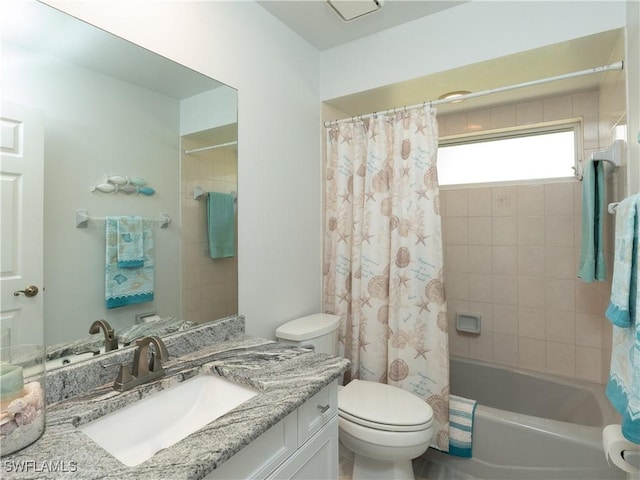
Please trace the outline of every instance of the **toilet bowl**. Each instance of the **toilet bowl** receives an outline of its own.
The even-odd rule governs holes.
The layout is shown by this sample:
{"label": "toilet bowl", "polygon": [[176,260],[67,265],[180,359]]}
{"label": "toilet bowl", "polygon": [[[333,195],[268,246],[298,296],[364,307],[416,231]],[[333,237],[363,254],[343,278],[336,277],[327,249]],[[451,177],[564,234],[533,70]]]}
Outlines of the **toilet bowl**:
{"label": "toilet bowl", "polygon": [[339,425],[339,437],[344,446],[355,454],[352,479],[414,479],[411,460],[419,456],[427,450],[432,438],[433,413],[431,407],[417,396],[393,386],[368,381],[354,380],[339,391],[338,403]]}
{"label": "toilet bowl", "polygon": [[[338,398],[338,425],[340,442],[355,455],[352,479],[415,480],[411,460],[423,454],[428,448],[433,435],[433,411],[425,401],[411,393],[394,386],[361,380],[352,380],[349,384],[339,389]],[[337,332],[339,317],[329,314],[314,314],[285,323],[276,330],[276,336],[279,342],[303,346],[312,346],[318,353],[337,354]]]}

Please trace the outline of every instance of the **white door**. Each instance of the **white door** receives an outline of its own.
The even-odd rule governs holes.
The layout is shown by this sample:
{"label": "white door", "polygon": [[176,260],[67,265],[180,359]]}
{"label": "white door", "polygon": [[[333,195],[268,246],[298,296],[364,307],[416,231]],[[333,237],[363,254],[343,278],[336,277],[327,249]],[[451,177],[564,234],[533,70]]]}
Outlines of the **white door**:
{"label": "white door", "polygon": [[[2,333],[1,346],[25,344],[43,345],[43,230],[43,210],[44,124],[42,114],[36,110],[2,101],[0,112],[0,244],[1,252],[0,275],[0,329]],[[38,288],[38,292],[34,294],[34,288]]]}

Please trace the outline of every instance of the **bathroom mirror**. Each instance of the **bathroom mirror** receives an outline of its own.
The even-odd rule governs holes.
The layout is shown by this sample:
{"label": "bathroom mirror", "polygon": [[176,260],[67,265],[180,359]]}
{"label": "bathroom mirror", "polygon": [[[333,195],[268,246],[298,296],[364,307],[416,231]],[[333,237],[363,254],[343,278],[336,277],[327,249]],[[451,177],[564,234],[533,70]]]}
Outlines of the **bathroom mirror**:
{"label": "bathroom mirror", "polygon": [[[43,214],[44,236],[44,317],[45,343],[49,346],[89,336],[89,327],[95,319],[104,319],[117,331],[128,328],[148,314],[200,323],[237,314],[237,251],[225,258],[210,258],[207,249],[207,193],[221,192],[235,197],[237,189],[237,90],[41,3],[18,1],[5,6],[6,17],[2,23],[2,100],[40,112],[44,122],[44,209]],[[105,303],[105,216],[141,216],[152,220],[154,285],[152,301],[107,309]],[[133,194],[111,189],[121,181],[113,177],[126,177]],[[3,340],[10,341],[12,325],[4,323]],[[86,211],[90,220],[78,223],[77,210]],[[144,179],[146,191],[133,184],[133,179]],[[165,226],[158,221],[163,215],[171,221]],[[194,191],[201,192],[199,199],[194,198]]]}

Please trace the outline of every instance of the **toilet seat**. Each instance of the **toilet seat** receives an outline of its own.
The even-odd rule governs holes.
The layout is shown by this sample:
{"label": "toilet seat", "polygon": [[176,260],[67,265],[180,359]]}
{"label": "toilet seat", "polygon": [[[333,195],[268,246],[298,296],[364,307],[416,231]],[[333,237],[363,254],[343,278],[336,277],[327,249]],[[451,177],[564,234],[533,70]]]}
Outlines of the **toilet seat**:
{"label": "toilet seat", "polygon": [[372,429],[391,432],[413,432],[422,431],[430,428],[433,421],[433,411],[427,403],[411,393],[394,386],[369,381],[353,380],[346,386],[339,390],[338,411],[340,417],[355,424]]}

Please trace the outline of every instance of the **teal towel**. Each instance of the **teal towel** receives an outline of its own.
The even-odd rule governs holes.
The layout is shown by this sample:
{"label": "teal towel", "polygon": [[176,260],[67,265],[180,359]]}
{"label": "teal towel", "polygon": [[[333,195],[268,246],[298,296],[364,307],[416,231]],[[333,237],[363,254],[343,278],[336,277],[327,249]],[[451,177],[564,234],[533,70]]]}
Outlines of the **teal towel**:
{"label": "teal towel", "polygon": [[612,351],[610,372],[606,390],[607,397],[622,417],[621,430],[624,437],[629,441],[640,444],[640,323],[637,317],[639,297],[638,290],[638,258],[640,254],[640,195],[636,194],[625,199],[619,204],[616,210],[615,245],[610,303],[605,314],[613,325]]}
{"label": "teal towel", "polygon": [[117,259],[119,268],[137,268],[144,265],[143,238],[143,221],[142,217],[136,216],[122,216],[116,217],[117,227]]}
{"label": "teal towel", "polygon": [[106,238],[105,261],[105,300],[106,308],[110,309],[128,305],[152,301],[154,297],[154,245],[152,233],[152,221],[144,218],[142,230],[143,248],[144,253],[143,266],[135,268],[119,268],[118,263],[118,244],[117,240],[118,234],[118,217],[107,217],[105,221]]}
{"label": "teal towel", "polygon": [[468,458],[472,457],[472,443],[473,423],[477,401],[468,399],[451,394],[449,397],[449,449],[448,453],[452,455]]}
{"label": "teal towel", "polygon": [[235,204],[234,197],[230,194],[214,192],[209,192],[207,202],[208,235],[209,245],[209,254],[211,258],[223,258],[235,256]]}
{"label": "teal towel", "polygon": [[603,281],[606,277],[606,267],[604,253],[604,235],[603,231],[606,199],[605,192],[605,169],[602,161],[588,161],[584,170],[582,190],[582,237],[578,275],[584,282]]}

